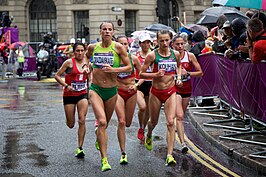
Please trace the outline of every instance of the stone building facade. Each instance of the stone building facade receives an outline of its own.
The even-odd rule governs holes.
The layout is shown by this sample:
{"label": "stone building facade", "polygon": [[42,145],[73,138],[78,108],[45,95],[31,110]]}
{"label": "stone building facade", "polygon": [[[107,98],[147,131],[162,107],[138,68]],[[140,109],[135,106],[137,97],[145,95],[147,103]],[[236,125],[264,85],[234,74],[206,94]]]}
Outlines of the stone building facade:
{"label": "stone building facade", "polygon": [[194,23],[197,19],[203,10],[211,6],[211,0],[0,0],[0,12],[8,12],[9,16],[12,16],[14,19],[11,26],[17,26],[19,29],[19,35],[20,41],[34,41],[36,42],[40,40],[40,36],[46,32],[51,31],[57,40],[62,42],[68,40],[73,37],[77,38],[80,37],[92,40],[99,37],[99,26],[102,21],[111,21],[115,24],[116,30],[116,34],[126,34],[129,36],[131,31],[143,29],[147,25],[160,22],[173,27],[176,31],[178,28],[177,22],[170,20],[175,16],[179,16],[182,21],[185,11],[186,21],[188,23]]}

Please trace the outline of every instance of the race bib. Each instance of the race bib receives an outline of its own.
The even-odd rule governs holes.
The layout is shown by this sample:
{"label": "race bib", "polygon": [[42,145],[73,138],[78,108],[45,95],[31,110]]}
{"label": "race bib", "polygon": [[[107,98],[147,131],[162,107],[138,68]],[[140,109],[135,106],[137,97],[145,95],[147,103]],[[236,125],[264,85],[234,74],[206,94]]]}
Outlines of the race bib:
{"label": "race bib", "polygon": [[172,60],[159,60],[158,63],[158,70],[163,69],[165,69],[165,72],[168,73],[176,73],[176,69],[177,67],[176,61]]}
{"label": "race bib", "polygon": [[87,89],[87,83],[85,82],[74,82],[74,80],[71,84],[71,88],[72,87],[74,91],[82,91]]}
{"label": "race bib", "polygon": [[102,68],[103,64],[110,64],[108,65],[113,66],[114,64],[114,55],[111,53],[95,53],[94,56],[94,65],[99,66],[97,67]]}

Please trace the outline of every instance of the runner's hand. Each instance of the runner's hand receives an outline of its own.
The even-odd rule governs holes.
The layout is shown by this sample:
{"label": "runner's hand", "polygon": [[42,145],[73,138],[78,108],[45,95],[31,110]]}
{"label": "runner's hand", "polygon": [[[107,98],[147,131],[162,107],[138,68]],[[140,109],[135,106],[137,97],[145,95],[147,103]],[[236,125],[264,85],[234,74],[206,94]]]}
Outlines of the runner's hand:
{"label": "runner's hand", "polygon": [[182,87],[183,86],[183,82],[180,80],[176,80],[176,84],[178,87]]}
{"label": "runner's hand", "polygon": [[165,69],[161,69],[157,72],[157,76],[160,77],[164,76],[165,73]]}
{"label": "runner's hand", "polygon": [[102,67],[103,65],[102,70],[104,70],[104,72],[113,72],[113,67],[112,67],[108,64],[103,64]]}
{"label": "runner's hand", "polygon": [[129,86],[128,91],[130,93],[131,93],[137,90],[137,87],[134,85],[136,84]]}

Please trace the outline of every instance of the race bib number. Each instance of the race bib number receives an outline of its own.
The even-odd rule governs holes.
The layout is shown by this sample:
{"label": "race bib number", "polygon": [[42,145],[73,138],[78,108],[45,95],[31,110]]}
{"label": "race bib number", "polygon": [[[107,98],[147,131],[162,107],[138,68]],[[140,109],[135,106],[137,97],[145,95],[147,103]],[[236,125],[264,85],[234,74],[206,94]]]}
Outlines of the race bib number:
{"label": "race bib number", "polygon": [[104,64],[110,64],[108,65],[113,66],[114,64],[114,57],[112,53],[95,53],[94,56],[94,65],[95,65],[101,68],[103,65]]}
{"label": "race bib number", "polygon": [[158,65],[158,70],[163,69],[165,69],[165,72],[168,73],[175,73],[176,71],[177,66],[176,61],[170,60],[159,60]]}
{"label": "race bib number", "polygon": [[87,89],[87,85],[86,82],[73,82],[71,83],[71,87],[72,87],[74,91],[82,91]]}

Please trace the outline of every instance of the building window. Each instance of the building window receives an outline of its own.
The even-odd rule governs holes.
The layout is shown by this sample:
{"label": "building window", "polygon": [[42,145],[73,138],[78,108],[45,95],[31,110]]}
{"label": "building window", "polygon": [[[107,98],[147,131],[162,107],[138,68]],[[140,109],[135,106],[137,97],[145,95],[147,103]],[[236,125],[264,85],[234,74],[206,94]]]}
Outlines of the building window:
{"label": "building window", "polygon": [[137,11],[131,10],[125,10],[125,34],[127,37],[131,37],[131,33],[134,33],[132,32],[136,31],[136,15]]}
{"label": "building window", "polygon": [[29,10],[29,15],[30,21],[29,19],[30,31],[30,41],[33,42],[38,42],[43,41],[42,36],[48,32],[52,32],[55,39],[57,39],[57,32],[56,13],[56,7],[53,1],[54,0],[33,0],[30,5]]}
{"label": "building window", "polygon": [[0,0],[0,5],[8,5],[8,0]]}
{"label": "building window", "polygon": [[139,2],[136,0],[125,0],[125,3],[128,4],[137,4]]}
{"label": "building window", "polygon": [[74,26],[75,36],[76,40],[78,38],[83,40],[84,43],[84,40],[88,42],[90,40],[89,33],[89,11],[74,11]]}

